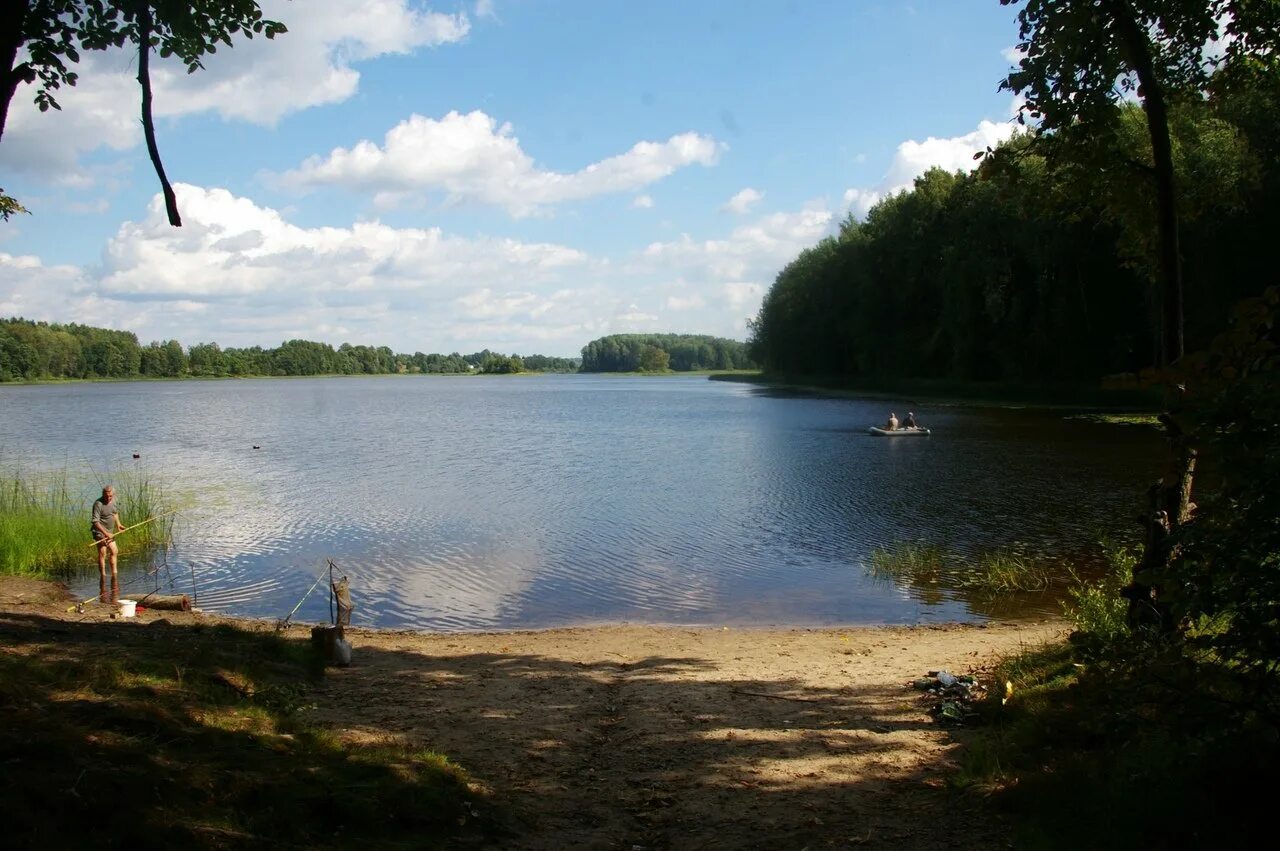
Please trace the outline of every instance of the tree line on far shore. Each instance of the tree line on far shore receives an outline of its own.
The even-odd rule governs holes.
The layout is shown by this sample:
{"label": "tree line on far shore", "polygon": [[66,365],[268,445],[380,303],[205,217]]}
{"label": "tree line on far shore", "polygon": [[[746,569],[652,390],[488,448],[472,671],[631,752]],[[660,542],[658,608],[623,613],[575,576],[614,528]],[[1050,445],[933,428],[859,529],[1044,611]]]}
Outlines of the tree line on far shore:
{"label": "tree line on far shore", "polygon": [[750,369],[756,367],[744,342],[704,335],[656,334],[615,334],[593,340],[582,349],[581,372],[649,372]]}
{"label": "tree line on far shore", "polygon": [[657,372],[752,368],[744,342],[703,335],[646,334],[611,335],[593,341],[583,348],[583,359],[539,355],[502,354],[485,349],[471,354],[400,354],[385,346],[338,345],[298,339],[286,341],[278,347],[221,348],[217,343],[199,343],[185,348],[178,340],[154,341],[142,346],[135,333],[77,324],[40,322],[18,318],[0,318],[0,382],[53,379],[224,377],[410,374],[509,374],[525,372]]}
{"label": "tree line on far shore", "polygon": [[409,373],[442,374],[545,372],[576,372],[579,365],[576,359],[536,355],[507,355],[485,350],[470,354],[398,354],[387,347],[343,344],[336,348],[327,343],[292,339],[275,348],[223,348],[212,342],[184,347],[177,339],[140,345],[135,333],[76,324],[57,324],[13,318],[0,320],[0,381],[103,378],[358,375]]}
{"label": "tree line on far shore", "polygon": [[[972,175],[933,169],[915,181],[913,189],[882,199],[861,222],[850,216],[835,234],[802,253],[779,273],[753,325],[752,355],[769,371],[785,375],[882,380],[906,378],[1015,382],[1093,382],[1109,374],[1135,372],[1159,362],[1158,259],[1150,142],[1142,107],[1127,102],[1115,107],[1107,135],[1086,137],[1069,128],[1038,138],[1019,134],[990,153]],[[1177,100],[1171,113],[1185,282],[1186,350],[1200,349],[1225,326],[1232,305],[1274,283],[1274,234],[1280,230],[1280,78],[1270,72],[1223,85],[1216,79],[1206,98]]]}

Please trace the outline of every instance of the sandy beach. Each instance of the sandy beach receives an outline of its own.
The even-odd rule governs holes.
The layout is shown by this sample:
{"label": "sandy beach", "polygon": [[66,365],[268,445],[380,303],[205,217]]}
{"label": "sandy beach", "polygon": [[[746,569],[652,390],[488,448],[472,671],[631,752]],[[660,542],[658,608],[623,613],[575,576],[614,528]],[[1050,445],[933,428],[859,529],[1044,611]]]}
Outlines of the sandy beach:
{"label": "sandy beach", "polygon": [[[485,790],[490,811],[476,814],[500,823],[490,846],[513,848],[687,849],[862,847],[919,848],[1003,846],[1004,826],[976,800],[945,788],[953,752],[966,733],[935,724],[922,697],[905,684],[931,670],[975,671],[1001,654],[1054,639],[1066,629],[1059,621],[893,628],[769,629],[602,626],[526,632],[438,634],[352,629],[353,665],[333,670],[314,689],[313,719],[350,742],[406,741],[447,754]],[[22,652],[33,631],[6,629],[5,621],[43,624],[55,634],[61,622],[129,624],[141,630],[162,617],[172,623],[225,620],[207,615],[146,611],[122,623],[101,603],[68,613],[66,593],[52,583],[0,578],[0,632],[6,633],[3,652]],[[309,628],[294,624],[287,633],[304,639]],[[251,629],[272,629],[271,623],[237,621]]]}

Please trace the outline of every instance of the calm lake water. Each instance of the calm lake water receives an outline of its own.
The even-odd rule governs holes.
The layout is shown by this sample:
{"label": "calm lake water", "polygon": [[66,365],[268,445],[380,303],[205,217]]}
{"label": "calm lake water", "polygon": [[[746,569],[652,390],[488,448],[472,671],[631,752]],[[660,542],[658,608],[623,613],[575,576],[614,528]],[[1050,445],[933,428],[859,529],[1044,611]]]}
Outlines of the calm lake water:
{"label": "calm lake water", "polygon": [[[85,524],[97,483],[132,470],[160,480],[181,506],[174,548],[157,564],[124,565],[125,589],[196,589],[204,608],[273,619],[287,614],[330,558],[352,579],[357,624],[442,630],[523,628],[614,621],[732,625],[914,623],[1058,611],[1052,595],[995,600],[942,587],[904,588],[866,575],[871,550],[903,540],[931,542],[965,554],[998,547],[1089,561],[1100,534],[1129,530],[1144,485],[1156,476],[1162,445],[1154,429],[1070,420],[1060,413],[913,405],[933,437],[884,439],[865,434],[892,407],[901,415],[910,404],[791,395],[698,377],[569,377],[404,377],[117,383],[0,387],[0,461],[30,470],[67,468],[85,476]],[[328,620],[323,585],[294,616],[307,621]],[[95,570],[76,584],[85,597],[97,591]]]}

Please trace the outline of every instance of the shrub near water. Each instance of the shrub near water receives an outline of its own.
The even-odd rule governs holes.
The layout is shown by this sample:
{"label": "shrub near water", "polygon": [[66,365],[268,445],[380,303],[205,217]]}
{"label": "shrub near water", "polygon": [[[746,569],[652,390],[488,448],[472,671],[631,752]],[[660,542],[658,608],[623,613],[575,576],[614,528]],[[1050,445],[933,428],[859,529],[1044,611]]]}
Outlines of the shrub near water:
{"label": "shrub near water", "polygon": [[1103,547],[1108,565],[1107,571],[1099,581],[1091,582],[1082,578],[1073,570],[1069,570],[1071,585],[1068,590],[1068,601],[1064,603],[1064,612],[1073,622],[1080,633],[1092,642],[1108,645],[1121,639],[1128,633],[1127,618],[1127,601],[1120,596],[1120,590],[1128,584],[1138,557],[1135,548],[1103,542]]}
{"label": "shrub near water", "polygon": [[[15,468],[0,472],[0,574],[45,577],[67,573],[92,565],[95,559],[89,527],[91,505],[100,493],[100,485],[83,487],[73,486],[67,471],[33,475]],[[167,512],[166,499],[156,483],[145,475],[121,474],[113,478],[124,522],[129,525]],[[167,545],[171,537],[172,517],[165,517],[129,532],[119,539],[121,556],[126,557]]]}

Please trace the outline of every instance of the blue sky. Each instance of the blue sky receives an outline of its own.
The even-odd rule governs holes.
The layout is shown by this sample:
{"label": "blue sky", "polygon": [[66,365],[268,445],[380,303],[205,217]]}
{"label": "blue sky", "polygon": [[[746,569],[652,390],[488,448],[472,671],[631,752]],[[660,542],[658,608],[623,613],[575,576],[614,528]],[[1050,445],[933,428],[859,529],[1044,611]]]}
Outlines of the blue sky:
{"label": "blue sky", "polygon": [[185,220],[182,230],[166,225],[138,126],[134,54],[95,54],[82,63],[80,86],[59,94],[64,110],[41,115],[19,89],[0,147],[0,184],[33,212],[0,225],[0,314],[126,328],[141,338],[272,346],[290,338],[388,345],[401,352],[500,350],[573,356],[589,339],[615,332],[672,331],[740,337],[775,275],[794,255],[933,165],[968,169],[973,152],[1010,134],[1012,95],[997,90],[1016,38],[1014,15],[995,0],[920,2],[612,2],[508,0],[439,4],[402,0],[266,0],[263,10],[291,27],[287,35],[218,52],[196,76],[160,62],[153,70],[160,147]]}

